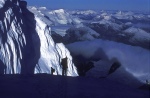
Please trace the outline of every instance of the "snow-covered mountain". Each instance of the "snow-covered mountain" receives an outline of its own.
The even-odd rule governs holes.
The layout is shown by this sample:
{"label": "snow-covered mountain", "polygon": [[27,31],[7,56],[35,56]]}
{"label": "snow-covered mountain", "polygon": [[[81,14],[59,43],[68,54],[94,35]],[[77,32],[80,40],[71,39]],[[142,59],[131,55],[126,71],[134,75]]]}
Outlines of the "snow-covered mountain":
{"label": "snow-covered mountain", "polygon": [[[150,22],[149,14],[147,13],[128,11],[107,11],[101,10],[103,11],[83,10],[75,10],[71,11],[62,9],[54,10],[50,10],[45,7],[34,7],[32,6],[27,8],[31,11],[38,17],[48,25],[51,26],[52,33],[53,37],[59,36],[62,42],[66,43],[66,38],[67,39],[72,39],[72,40],[68,41],[67,42],[67,43],[71,43],[74,39],[74,43],[76,41],[80,41],[92,39],[99,39],[97,38],[113,41],[119,42],[135,46],[139,46],[144,48],[149,49],[149,40],[144,40],[146,39],[150,39],[149,35],[150,31],[149,27],[150,27],[149,21]],[[140,29],[144,32],[146,32],[139,38],[138,36],[138,43],[135,41],[127,40],[130,39],[135,39],[135,36],[131,36],[131,35],[127,33],[123,33],[128,29],[132,29],[130,28]],[[84,32],[88,30],[90,31],[85,33],[81,35],[76,33],[79,31],[82,32],[84,27]],[[91,31],[98,33],[95,35],[99,35],[100,36],[91,35]],[[137,31],[139,35],[139,33],[141,31]],[[56,39],[58,38],[53,38]]]}
{"label": "snow-covered mountain", "polygon": [[26,1],[16,0],[0,0],[0,68],[1,73],[10,74],[18,74],[22,73],[23,74],[44,73],[51,73],[51,68],[55,69],[54,75],[62,75],[62,67],[60,63],[63,58],[67,57],[68,59],[68,68],[67,75],[70,76],[78,76],[77,71],[72,61],[72,58],[69,51],[68,50],[62,43],[55,43],[52,38],[51,35],[51,29],[40,17],[40,16],[35,15],[28,10],[27,7],[27,3]]}
{"label": "snow-covered mountain", "polygon": [[139,28],[131,27],[129,28],[125,30],[124,29],[124,33],[128,34],[128,35],[132,36],[132,38],[128,40],[131,40],[135,42],[135,43],[147,41],[148,42],[150,42],[150,33],[147,32]]}
{"label": "snow-covered mountain", "polygon": [[79,18],[73,16],[63,9],[53,10],[49,10],[45,7],[35,7],[31,6],[27,8],[32,12],[36,14],[35,15],[42,19],[42,21],[43,21],[49,25],[54,26],[63,25],[67,25],[80,24],[81,22]]}
{"label": "snow-covered mountain", "polygon": [[[54,10],[50,10],[44,7],[29,7],[27,8],[31,11],[44,22],[50,26],[51,26],[52,34],[52,38],[57,42],[63,42],[71,52],[73,56],[74,62],[76,62],[76,58],[78,59],[76,65],[78,69],[78,73],[83,64],[79,64],[77,63],[82,62],[86,59],[90,60],[87,62],[89,62],[94,59],[99,60],[103,58],[114,56],[123,66],[111,77],[116,77],[116,73],[118,75],[123,72],[125,78],[126,77],[131,78],[132,76],[137,78],[140,80],[144,81],[144,80],[149,78],[147,68],[148,70],[149,60],[149,56],[144,54],[149,54],[149,49],[150,49],[149,45],[150,41],[150,28],[149,30],[150,24],[149,25],[150,20],[149,15],[150,14],[142,12],[124,11],[107,11],[101,10],[103,11],[83,10],[75,10],[71,11],[62,9]],[[100,74],[102,75],[101,70],[106,69],[104,68],[100,69],[100,67],[96,65],[100,65],[104,66],[105,64],[103,62],[109,63],[109,68],[107,65],[108,70],[107,68],[106,73],[111,66],[114,61],[109,60],[113,58],[113,57],[112,58],[94,63],[94,68],[90,65],[87,64],[89,68],[86,69],[93,68],[87,72],[88,77],[89,76],[96,76]],[[125,49],[126,55],[123,55],[123,58],[128,59],[127,62],[130,62],[126,64],[124,63],[125,61],[118,56],[124,54],[121,47],[125,47]],[[146,65],[139,75],[138,73],[140,70],[143,62],[143,58],[145,58]],[[142,52],[141,55],[143,54],[142,58],[138,55],[135,59],[134,57],[138,53],[138,51],[144,51],[144,53]],[[112,50],[117,50],[112,54],[108,54],[106,57],[107,52]],[[131,69],[135,67],[129,67],[135,65],[136,65],[138,66],[136,70]],[[132,63],[128,58],[130,57],[134,58]],[[92,51],[96,50],[100,51],[100,54],[94,52]],[[136,59],[142,59],[142,61],[138,61],[138,65],[136,62]],[[114,47],[109,48],[109,45],[112,46],[112,43]],[[85,49],[84,43],[87,47],[88,45],[89,47],[86,48]],[[99,44],[102,43],[106,43],[107,45],[106,47],[105,44]],[[91,54],[92,56],[85,57]],[[128,73],[129,71],[129,75],[128,75],[124,73]],[[99,40],[100,41],[95,41],[95,40]],[[76,43],[74,42],[78,42],[78,44]],[[88,49],[90,46],[90,48],[88,51]],[[143,48],[145,49],[147,50],[143,50]],[[95,53],[94,55],[92,54]],[[128,55],[131,54],[133,55]],[[80,56],[82,55],[83,57]]]}
{"label": "snow-covered mountain", "polygon": [[[120,73],[124,77],[131,79],[136,78],[144,82],[147,79],[149,79],[149,74],[148,70],[149,66],[149,53],[150,31],[149,26],[150,18],[148,13],[125,11],[102,11],[82,10],[78,10],[72,11],[61,9],[54,10],[50,10],[45,7],[28,7],[28,11],[26,8],[26,3],[22,1],[9,1],[1,0],[0,11],[4,14],[0,16],[1,34],[0,42],[1,46],[0,57],[0,63],[3,67],[7,65],[6,73],[26,73],[27,69],[30,69],[27,71],[34,73],[51,73],[51,67],[55,69],[55,74],[60,74],[61,76],[62,70],[60,63],[62,58],[68,57],[68,75],[75,76],[77,75],[77,70],[79,71],[81,67],[78,66],[78,63],[87,63],[86,75],[88,76],[99,77],[104,75],[102,74],[106,74],[114,61],[111,61],[111,59],[116,58],[120,62],[122,66],[113,74],[112,74],[111,78],[116,79],[123,79],[120,81],[124,81],[124,78],[121,78]],[[7,3],[12,3],[11,8],[6,6]],[[76,57],[79,57],[76,64]],[[76,70],[75,65],[79,69]],[[137,56],[138,53],[142,56]],[[84,62],[85,59],[88,62]],[[89,62],[93,62],[93,64]],[[145,65],[141,64],[145,63]],[[71,54],[73,57],[72,59]],[[73,61],[75,64],[74,66]],[[99,68],[104,67],[101,69]],[[67,46],[67,48],[64,47]],[[143,68],[143,70],[140,69]]]}

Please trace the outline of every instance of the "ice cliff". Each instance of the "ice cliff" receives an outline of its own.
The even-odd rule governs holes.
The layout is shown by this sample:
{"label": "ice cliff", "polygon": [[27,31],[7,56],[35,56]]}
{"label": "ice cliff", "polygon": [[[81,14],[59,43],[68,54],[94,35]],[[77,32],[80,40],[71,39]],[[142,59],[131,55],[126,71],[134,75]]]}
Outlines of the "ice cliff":
{"label": "ice cliff", "polygon": [[61,60],[67,56],[68,60],[67,59],[68,67],[67,75],[70,76],[78,76],[77,71],[72,61],[72,58],[69,51],[68,50],[62,43],[55,43],[52,38],[51,35],[51,28],[48,26],[43,22],[42,22],[40,18],[32,13],[26,8],[27,4],[27,2],[26,1],[16,0],[0,0],[0,73],[9,74],[23,74],[44,73],[51,73],[51,68],[55,69],[54,75],[62,75],[62,65],[60,64]]}

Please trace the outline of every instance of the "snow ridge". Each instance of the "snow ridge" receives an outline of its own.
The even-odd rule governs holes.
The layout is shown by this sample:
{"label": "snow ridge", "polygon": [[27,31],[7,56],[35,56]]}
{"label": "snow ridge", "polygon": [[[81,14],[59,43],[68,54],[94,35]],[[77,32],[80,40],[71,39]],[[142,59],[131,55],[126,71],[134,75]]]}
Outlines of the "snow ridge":
{"label": "snow ridge", "polygon": [[0,14],[1,12],[0,21],[0,69],[0,74],[21,74],[46,73],[51,73],[51,68],[55,69],[54,75],[62,75],[62,67],[60,63],[62,58],[65,58],[67,55],[68,61],[68,68],[67,75],[70,76],[76,76],[78,75],[75,67],[72,61],[72,58],[69,51],[68,51],[62,43],[55,43],[51,37],[51,31],[50,27],[45,24],[41,19],[37,17],[26,8],[27,4],[27,2],[26,1],[14,0],[8,0],[4,2],[4,0],[0,0]]}
{"label": "snow ridge", "polygon": [[54,73],[55,75],[59,74],[60,76],[62,73],[62,67],[60,65],[61,59],[66,57],[67,55],[68,61],[68,71],[67,75],[70,76],[76,76],[77,74],[76,68],[75,68],[73,63],[72,62],[72,58],[69,51],[68,50],[62,43],[57,43],[55,44],[51,36],[50,35],[50,28],[43,22],[37,17],[35,17],[35,19],[37,22],[36,26],[36,30],[40,38],[41,45],[40,50],[41,56],[35,69],[35,73],[50,73],[51,71],[51,67],[56,70]]}

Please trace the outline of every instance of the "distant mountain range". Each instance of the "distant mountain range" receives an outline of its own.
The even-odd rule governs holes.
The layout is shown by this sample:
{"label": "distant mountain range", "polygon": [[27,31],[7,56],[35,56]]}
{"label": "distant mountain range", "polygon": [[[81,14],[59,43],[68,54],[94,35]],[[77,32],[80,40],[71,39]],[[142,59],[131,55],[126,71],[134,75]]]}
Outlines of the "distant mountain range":
{"label": "distant mountain range", "polygon": [[[52,32],[53,37],[58,37],[60,34],[59,38],[61,38],[61,41],[65,43],[71,43],[77,41],[87,40],[100,39],[110,40],[127,44],[135,46],[139,46],[145,48],[149,50],[150,48],[149,41],[150,43],[150,28],[149,30],[150,24],[150,15],[147,13],[126,11],[102,11],[84,10],[80,10],[70,11],[62,9],[56,10],[50,10],[45,7],[29,7],[27,8],[48,25],[51,26]],[[53,38],[56,39],[58,38]]]}

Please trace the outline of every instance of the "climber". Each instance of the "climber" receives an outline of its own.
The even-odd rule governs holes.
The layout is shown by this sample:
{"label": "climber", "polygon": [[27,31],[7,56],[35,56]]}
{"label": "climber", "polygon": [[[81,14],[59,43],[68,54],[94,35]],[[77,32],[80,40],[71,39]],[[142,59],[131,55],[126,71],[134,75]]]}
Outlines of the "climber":
{"label": "climber", "polygon": [[61,62],[62,68],[62,76],[67,76],[67,67],[68,69],[67,60],[69,58],[66,57],[64,58],[63,58]]}

